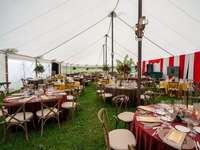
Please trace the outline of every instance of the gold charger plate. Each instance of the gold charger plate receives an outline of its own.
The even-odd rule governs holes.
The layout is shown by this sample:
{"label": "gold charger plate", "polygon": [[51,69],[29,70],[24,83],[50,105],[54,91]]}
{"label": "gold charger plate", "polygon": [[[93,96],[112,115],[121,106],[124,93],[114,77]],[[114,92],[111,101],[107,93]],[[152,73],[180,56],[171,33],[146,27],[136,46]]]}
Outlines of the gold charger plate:
{"label": "gold charger plate", "polygon": [[[183,149],[187,150],[192,149],[195,147],[194,143],[192,139],[191,137],[190,139],[190,137],[186,135],[186,137],[183,143],[182,148]],[[163,142],[164,137],[167,135],[170,130],[171,129],[163,129],[159,131],[158,134],[158,135]]]}

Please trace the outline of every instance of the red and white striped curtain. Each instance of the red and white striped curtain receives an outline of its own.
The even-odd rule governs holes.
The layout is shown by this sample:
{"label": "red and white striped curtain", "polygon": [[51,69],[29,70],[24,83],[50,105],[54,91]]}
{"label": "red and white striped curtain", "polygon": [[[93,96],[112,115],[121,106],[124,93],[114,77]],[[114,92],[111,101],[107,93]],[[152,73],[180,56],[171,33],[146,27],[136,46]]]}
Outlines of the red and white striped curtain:
{"label": "red and white striped curtain", "polygon": [[143,76],[147,69],[147,64],[154,64],[154,71],[157,72],[159,71],[164,73],[163,74],[164,78],[167,78],[167,67],[179,66],[180,68],[180,78],[182,79],[186,79],[193,80],[199,82],[200,82],[200,51],[192,54],[182,55],[178,56],[174,56],[167,58],[163,58],[146,61],[143,61],[142,66],[142,75],[143,73]]}

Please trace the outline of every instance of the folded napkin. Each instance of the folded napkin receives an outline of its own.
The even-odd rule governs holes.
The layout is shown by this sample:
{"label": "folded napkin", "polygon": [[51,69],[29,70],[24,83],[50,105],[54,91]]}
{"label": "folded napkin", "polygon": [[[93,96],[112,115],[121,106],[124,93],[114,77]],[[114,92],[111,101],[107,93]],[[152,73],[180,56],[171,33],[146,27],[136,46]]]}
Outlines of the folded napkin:
{"label": "folded napkin", "polygon": [[147,106],[138,106],[137,109],[140,109],[151,112],[154,112],[155,109],[153,107]]}
{"label": "folded napkin", "polygon": [[43,100],[47,100],[51,97],[50,96],[42,95],[41,98]]}
{"label": "folded napkin", "polygon": [[182,145],[185,139],[186,135],[186,133],[181,132],[175,129],[171,129],[168,134],[164,137],[163,141],[169,145],[177,149],[181,149],[182,147]]}
{"label": "folded napkin", "polygon": [[146,116],[137,116],[136,119],[137,117],[137,121],[144,122],[155,123],[159,123],[162,121],[160,119],[156,117]]}
{"label": "folded napkin", "polygon": [[10,96],[16,96],[17,97],[25,95],[22,93],[15,93]]}
{"label": "folded napkin", "polygon": [[18,97],[7,97],[6,100],[9,101],[13,100],[22,99],[24,97],[20,96]]}
{"label": "folded napkin", "polygon": [[18,102],[26,103],[27,102],[31,101],[31,100],[36,98],[37,97],[33,95],[33,96],[26,98],[18,100]]}
{"label": "folded napkin", "polygon": [[48,95],[50,96],[46,95],[42,95],[41,98],[43,100],[48,100],[56,98],[55,96],[51,95],[52,96]]}

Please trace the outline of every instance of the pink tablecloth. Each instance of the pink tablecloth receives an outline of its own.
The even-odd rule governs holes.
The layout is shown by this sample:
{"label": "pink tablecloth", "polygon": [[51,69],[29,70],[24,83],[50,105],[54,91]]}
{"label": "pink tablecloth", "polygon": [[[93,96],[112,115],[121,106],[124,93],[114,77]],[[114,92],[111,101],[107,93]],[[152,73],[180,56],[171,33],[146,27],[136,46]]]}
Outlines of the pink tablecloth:
{"label": "pink tablecloth", "polygon": [[[141,123],[137,121],[136,116],[137,116],[137,112],[136,112],[134,120],[132,124],[132,128],[131,129],[134,134],[136,138],[137,144],[137,150],[173,150],[175,149],[166,144],[162,142],[162,140],[156,135],[152,136],[152,135],[155,130],[154,130],[151,128],[143,127],[145,126]],[[197,135],[192,139],[198,140],[200,143],[200,134],[198,135]],[[171,125],[174,126],[178,124],[184,125],[183,123],[179,123],[175,122]]]}

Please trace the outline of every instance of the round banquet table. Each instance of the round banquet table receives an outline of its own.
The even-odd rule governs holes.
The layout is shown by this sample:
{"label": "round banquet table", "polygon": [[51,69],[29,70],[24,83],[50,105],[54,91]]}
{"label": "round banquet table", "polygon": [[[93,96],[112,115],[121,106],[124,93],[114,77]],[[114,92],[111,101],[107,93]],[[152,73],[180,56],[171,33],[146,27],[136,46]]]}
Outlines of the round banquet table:
{"label": "round banquet table", "polygon": [[[41,99],[35,98],[34,98],[27,102],[24,102],[23,99],[19,99],[10,101],[8,101],[6,97],[3,102],[5,105],[6,103],[6,109],[8,109],[8,112],[11,113],[15,113],[20,106],[24,104],[25,104],[25,111],[30,112],[37,113],[35,112],[41,109]],[[54,96],[50,97],[49,98],[45,100],[46,105],[50,107],[52,107],[59,101],[60,101],[60,105],[61,104],[67,100],[67,96],[65,95],[58,95],[60,94],[56,95],[56,93]]]}
{"label": "round banquet table", "polygon": [[128,96],[132,104],[135,104],[136,100],[135,102],[136,99],[137,93],[137,88],[135,87],[123,87],[123,86],[121,87],[113,85],[106,85],[104,91],[105,89],[105,92],[111,93],[113,96],[124,95]]}
{"label": "round banquet table", "polygon": [[[172,147],[163,142],[158,135],[156,135],[152,136],[155,130],[154,129],[150,127],[146,127],[140,122],[136,119],[139,114],[138,111],[136,111],[133,122],[132,123],[131,129],[134,134],[136,138],[137,144],[137,150],[174,150],[176,149]],[[196,141],[199,141],[200,143],[200,134],[197,134],[195,137],[189,136]],[[187,125],[183,123],[179,123],[174,121],[171,125],[174,127],[176,125],[182,125],[187,126]]]}

